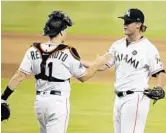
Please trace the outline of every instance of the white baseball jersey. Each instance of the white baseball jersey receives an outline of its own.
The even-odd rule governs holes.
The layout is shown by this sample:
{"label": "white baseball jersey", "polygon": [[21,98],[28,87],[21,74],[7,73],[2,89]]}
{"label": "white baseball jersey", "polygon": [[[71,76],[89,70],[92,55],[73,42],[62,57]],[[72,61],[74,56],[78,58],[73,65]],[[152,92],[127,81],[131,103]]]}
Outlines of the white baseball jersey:
{"label": "white baseball jersey", "polygon": [[[61,94],[66,97],[69,97],[70,95],[70,84],[68,79],[69,79],[73,76],[77,78],[79,78],[85,74],[86,70],[86,68],[82,65],[81,65],[80,61],[73,57],[73,55],[69,48],[62,50],[61,50],[52,54],[47,60],[46,62],[45,75],[54,77],[59,79],[66,80],[65,82],[50,82],[46,80],[38,79],[36,81],[36,89],[39,91],[45,91],[56,90],[61,91]],[[40,73],[41,73],[41,67],[40,67],[42,60],[41,55],[38,49],[37,49],[33,46],[32,45],[27,51],[20,66],[19,70],[27,74],[31,74],[36,75]],[[57,46],[59,46],[49,42],[44,44],[44,43],[40,45],[43,51],[47,51],[48,52],[56,48]]]}
{"label": "white baseball jersey", "polygon": [[126,38],[121,39],[113,43],[108,52],[112,54],[113,58],[109,61],[107,65],[110,67],[114,65],[116,70],[115,75],[116,75],[115,82],[115,90],[118,91],[128,91],[126,90],[142,91],[150,86],[148,85],[149,77],[152,76],[158,72],[163,70],[163,67],[158,51],[154,45],[147,39],[143,37],[139,40],[135,42],[133,42],[127,46],[126,39]]}

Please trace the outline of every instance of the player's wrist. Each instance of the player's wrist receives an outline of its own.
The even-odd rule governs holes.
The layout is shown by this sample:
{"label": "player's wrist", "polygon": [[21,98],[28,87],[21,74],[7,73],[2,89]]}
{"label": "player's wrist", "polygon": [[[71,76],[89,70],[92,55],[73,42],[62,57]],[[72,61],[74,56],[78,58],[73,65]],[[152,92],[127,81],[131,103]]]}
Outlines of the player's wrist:
{"label": "player's wrist", "polygon": [[101,66],[102,65],[97,62],[94,62],[92,66],[89,68],[92,68],[96,70],[98,70]]}
{"label": "player's wrist", "polygon": [[1,96],[1,99],[6,101],[9,97],[14,91],[9,88],[9,86],[7,86],[4,92]]}

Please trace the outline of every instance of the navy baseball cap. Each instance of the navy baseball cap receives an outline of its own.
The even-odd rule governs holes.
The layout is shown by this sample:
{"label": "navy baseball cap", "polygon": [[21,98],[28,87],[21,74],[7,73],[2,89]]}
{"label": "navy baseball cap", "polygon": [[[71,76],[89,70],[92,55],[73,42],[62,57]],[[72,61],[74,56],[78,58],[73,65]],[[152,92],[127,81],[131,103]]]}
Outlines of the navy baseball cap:
{"label": "navy baseball cap", "polygon": [[136,8],[131,8],[133,9],[130,9],[126,12],[124,16],[117,17],[123,19],[125,21],[139,22],[145,23],[144,22],[144,18],[145,20],[143,12],[140,10]]}

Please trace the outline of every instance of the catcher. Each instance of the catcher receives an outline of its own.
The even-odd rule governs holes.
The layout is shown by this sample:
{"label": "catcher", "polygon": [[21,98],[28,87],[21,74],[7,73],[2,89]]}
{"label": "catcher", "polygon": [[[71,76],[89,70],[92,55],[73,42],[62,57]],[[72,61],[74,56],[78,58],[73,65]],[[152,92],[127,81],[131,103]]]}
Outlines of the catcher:
{"label": "catcher", "polygon": [[10,81],[1,97],[1,121],[10,118],[10,111],[9,107],[6,102],[9,97],[14,91],[14,90],[29,74],[33,74],[36,80],[36,93],[35,108],[36,114],[40,127],[40,133],[66,133],[70,112],[70,100],[69,102],[71,88],[70,87],[70,78],[73,76],[80,81],[84,82],[91,78],[101,66],[103,66],[109,59],[111,54],[106,54],[97,58],[94,65],[87,69],[80,63],[80,57],[76,49],[64,44],[66,36],[66,30],[70,26],[72,26],[72,21],[67,15],[60,11],[53,11],[49,16],[44,28],[44,35],[48,37],[48,42],[42,43],[34,43],[27,51],[19,68],[17,72]]}

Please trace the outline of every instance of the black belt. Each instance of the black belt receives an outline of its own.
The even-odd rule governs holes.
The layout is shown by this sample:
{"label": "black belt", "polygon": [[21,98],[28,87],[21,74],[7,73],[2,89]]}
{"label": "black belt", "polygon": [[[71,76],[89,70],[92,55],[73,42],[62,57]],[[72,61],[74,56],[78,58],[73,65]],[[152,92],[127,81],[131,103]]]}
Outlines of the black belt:
{"label": "black belt", "polygon": [[117,96],[119,97],[123,97],[127,95],[132,94],[135,92],[130,90],[129,90],[127,91],[116,91]]}
{"label": "black belt", "polygon": [[53,95],[57,95],[61,96],[61,92],[59,91],[52,90],[49,92],[37,91],[36,92],[37,95],[43,94],[47,94],[48,93]]}

